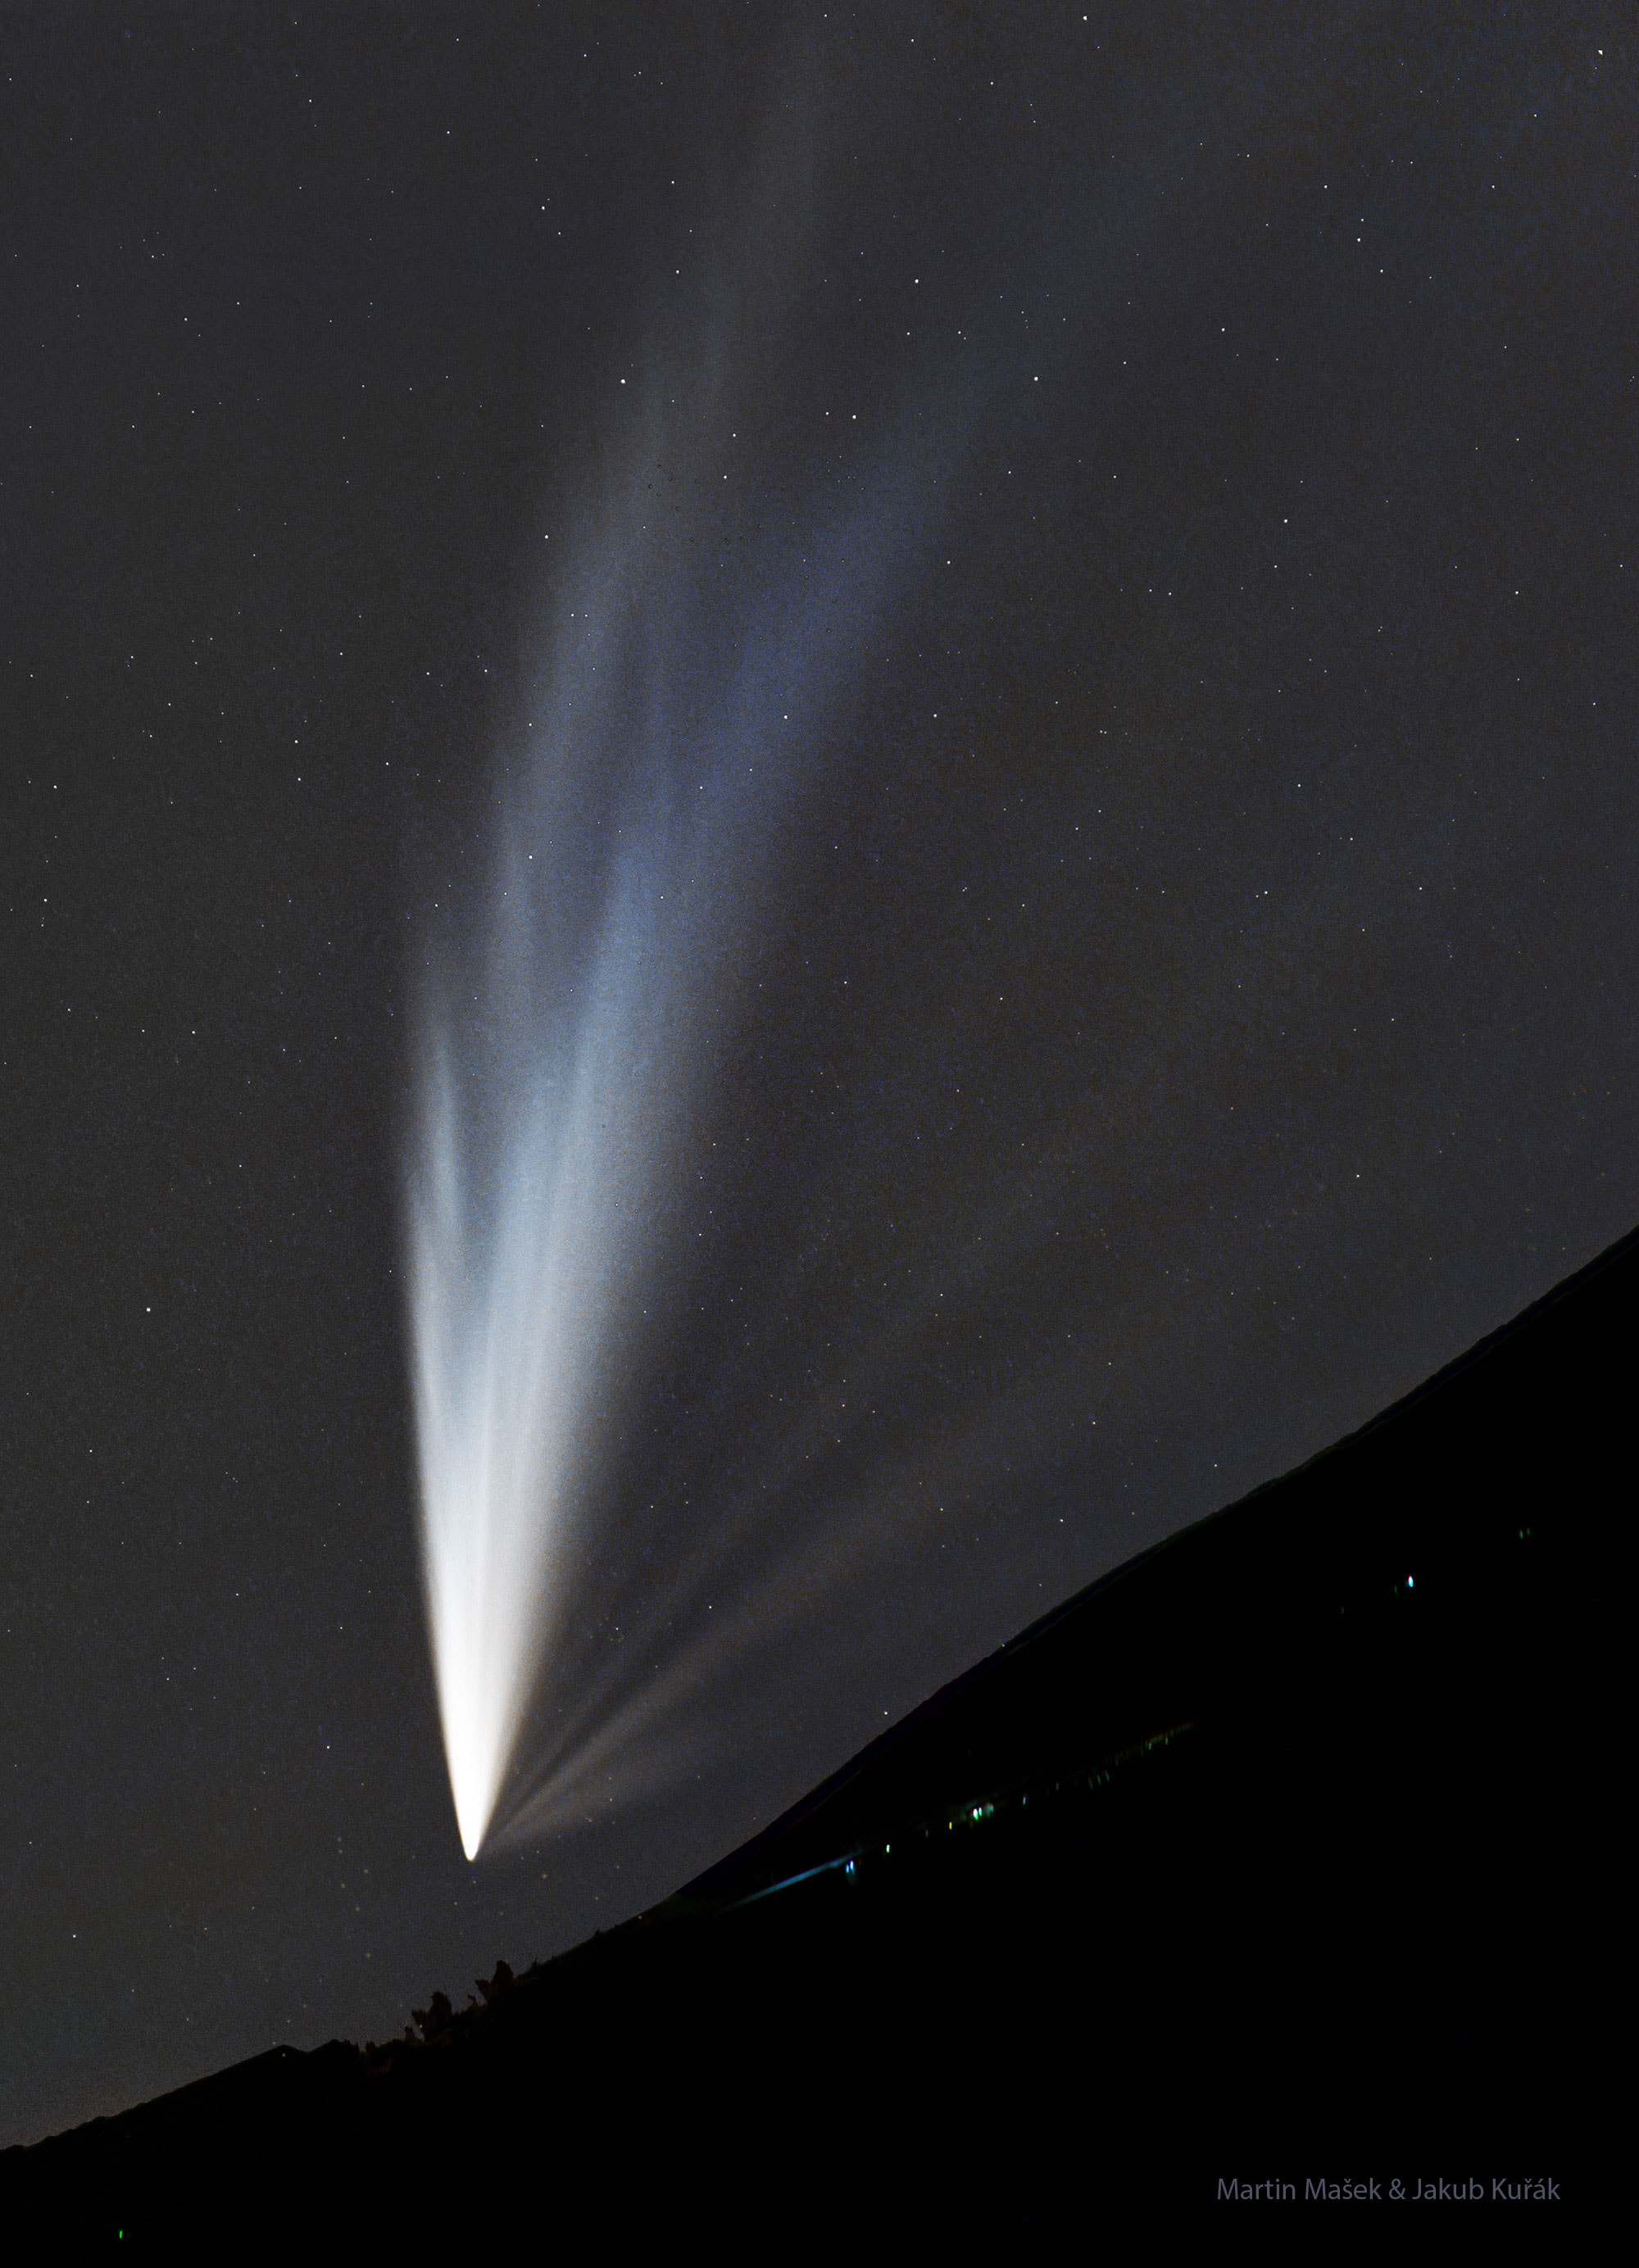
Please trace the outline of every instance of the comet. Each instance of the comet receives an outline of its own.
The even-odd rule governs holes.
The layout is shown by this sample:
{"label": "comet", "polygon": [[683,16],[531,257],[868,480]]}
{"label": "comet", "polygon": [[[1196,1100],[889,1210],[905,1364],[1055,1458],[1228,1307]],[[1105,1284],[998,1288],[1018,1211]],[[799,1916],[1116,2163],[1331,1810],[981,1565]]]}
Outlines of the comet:
{"label": "comet", "polygon": [[[794,512],[775,415],[790,367],[780,310],[811,216],[811,170],[787,122],[741,209],[739,250],[711,283],[686,341],[671,323],[637,384],[611,376],[604,460],[567,526],[551,530],[550,596],[508,745],[497,753],[497,811],[483,887],[454,941],[424,946],[402,1205],[423,1580],[439,1707],[459,1837],[470,1860],[517,1810],[527,1783],[541,1814],[541,1759],[521,1752],[533,1696],[563,1668],[560,1642],[574,1602],[606,1557],[611,1388],[656,1359],[658,1323],[688,1258],[674,1249],[677,1161],[689,1130],[713,1104],[714,1061],[743,1007],[747,945],[778,876],[788,881],[891,593],[931,528],[927,457],[907,417],[874,438],[850,412],[845,460],[821,451]],[[661,1767],[642,1747],[652,1709],[604,1671],[567,1693],[550,1782],[561,1790],[615,1757],[637,1782]],[[689,1670],[671,1664],[666,1690],[687,1689]],[[653,1578],[657,1596],[679,1572],[662,1565]]]}

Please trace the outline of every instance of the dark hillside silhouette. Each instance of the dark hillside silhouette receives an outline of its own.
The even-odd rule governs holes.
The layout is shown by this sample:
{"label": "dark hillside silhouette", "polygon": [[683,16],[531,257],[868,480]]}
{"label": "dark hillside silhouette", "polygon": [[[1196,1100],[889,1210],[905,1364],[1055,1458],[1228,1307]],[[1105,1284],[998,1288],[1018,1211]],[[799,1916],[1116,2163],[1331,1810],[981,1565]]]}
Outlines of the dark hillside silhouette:
{"label": "dark hillside silhouette", "polygon": [[[247,2227],[270,2243],[482,2244],[509,2232],[580,2252],[646,2243],[782,2258],[1053,2236],[1227,2228],[1222,2180],[1480,2181],[1485,2195],[1374,2229],[1377,2242],[1455,2244],[1450,2216],[1530,2257],[1569,2257],[1610,2157],[1602,2087],[1615,1946],[1613,1652],[1620,1543],[1630,1519],[1638,1233],[1355,1436],[1094,1585],[928,1702],[752,1842],[639,1919],[515,1977],[503,1963],[460,2011],[440,1992],[388,2048],[276,2051],[154,2103],[0,2159],[0,2212],[41,2246],[234,2247]],[[1333,2257],[1338,2214],[1389,2206],[1258,2204],[1257,2244]],[[1557,2201],[1494,2201],[1493,2181],[1554,2181]]]}

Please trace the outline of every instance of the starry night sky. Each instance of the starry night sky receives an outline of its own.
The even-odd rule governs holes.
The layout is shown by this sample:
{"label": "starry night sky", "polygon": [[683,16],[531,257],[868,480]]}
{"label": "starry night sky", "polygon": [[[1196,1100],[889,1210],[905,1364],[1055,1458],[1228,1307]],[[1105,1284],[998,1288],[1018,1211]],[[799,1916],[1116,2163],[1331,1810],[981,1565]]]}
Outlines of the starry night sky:
{"label": "starry night sky", "polygon": [[[967,1663],[1103,1571],[1355,1426],[1611,1241],[1639,1218],[1635,886],[1639,205],[1632,17],[1601,6],[676,7],[315,11],[292,6],[7,11],[0,98],[0,2141],[33,2138],[284,2041],[393,2034],[429,1991],[556,1951],[676,1887]],[[452,1816],[419,1584],[400,1204],[414,1004],[430,941],[480,902],[500,783],[542,694],[544,627],[576,607],[575,552],[646,383],[705,332],[723,342],[721,432],[670,456],[691,620],[778,622],[794,549],[841,513],[889,597],[829,683],[816,746],[684,1127],[655,1261],[668,1321],[633,1347],[600,1439],[615,1587],[712,1548],[713,1503],[763,1491],[757,1566],[800,1565],[801,1610],[721,1668],[697,1776],[579,1831],[467,1867]]]}

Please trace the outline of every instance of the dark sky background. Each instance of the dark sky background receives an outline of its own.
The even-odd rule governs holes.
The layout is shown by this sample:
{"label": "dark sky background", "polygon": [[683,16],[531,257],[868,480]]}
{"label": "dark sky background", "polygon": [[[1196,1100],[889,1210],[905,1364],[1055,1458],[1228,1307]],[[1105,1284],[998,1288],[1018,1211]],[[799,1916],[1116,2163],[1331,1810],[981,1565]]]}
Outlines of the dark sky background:
{"label": "dark sky background", "polygon": [[[395,2032],[428,1991],[557,1950],[674,1889],[968,1662],[1104,1570],[1355,1426],[1634,1225],[1639,325],[1633,17],[1600,6],[518,8],[7,10],[0,35],[0,2141],[33,2138],[269,2046]],[[676,575],[698,620],[779,625],[787,548],[834,507],[888,596],[837,667],[655,1233],[667,1321],[631,1347],[599,1454],[608,1504],[660,1505],[613,1583],[712,1555],[715,1500],[764,1488],[763,1567],[791,1553],[806,1605],[720,1665],[697,1774],[606,1819],[467,1866],[454,1830],[420,1595],[400,1206],[417,973],[443,920],[477,918],[499,784],[577,582],[552,533],[591,526],[643,386],[710,335],[739,341],[721,380],[743,504],[719,500],[720,433],[668,460],[688,494]]]}

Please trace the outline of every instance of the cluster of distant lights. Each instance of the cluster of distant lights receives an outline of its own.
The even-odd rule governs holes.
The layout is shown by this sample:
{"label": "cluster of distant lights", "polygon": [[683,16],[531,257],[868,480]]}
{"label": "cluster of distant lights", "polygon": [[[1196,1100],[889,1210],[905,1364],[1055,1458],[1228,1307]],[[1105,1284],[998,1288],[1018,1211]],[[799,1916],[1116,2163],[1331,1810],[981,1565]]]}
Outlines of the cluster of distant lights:
{"label": "cluster of distant lights", "polygon": [[[1172,1742],[1192,1728],[1192,1720],[1185,1720],[1122,1751],[1089,1773],[1039,1786],[1034,1791],[1039,1802],[1058,1796],[1091,1792],[1109,1784],[1119,1770]],[[860,1864],[876,1852],[860,1847],[761,1888],[734,1902],[733,1910],[759,1903],[764,1899],[830,1875],[854,1878]],[[947,1832],[983,1823],[1013,1807],[1028,1808],[1031,1791],[1023,1791],[1015,1798],[996,1797],[962,1806],[943,1822]],[[932,1841],[937,1830],[935,1822],[910,1830],[924,1843]],[[882,1858],[891,1857],[893,1844],[886,1842],[880,1849]]]}

